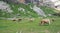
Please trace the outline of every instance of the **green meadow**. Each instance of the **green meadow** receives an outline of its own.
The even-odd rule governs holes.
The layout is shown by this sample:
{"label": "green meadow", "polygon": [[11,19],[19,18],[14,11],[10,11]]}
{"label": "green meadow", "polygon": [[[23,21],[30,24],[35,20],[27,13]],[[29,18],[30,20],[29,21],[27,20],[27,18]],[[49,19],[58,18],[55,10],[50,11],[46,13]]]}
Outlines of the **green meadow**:
{"label": "green meadow", "polygon": [[[36,12],[34,12],[33,10],[29,8],[29,5],[24,5],[24,4],[16,5],[14,4],[14,7],[12,7],[13,4],[10,4],[11,8],[13,10],[13,13],[10,14],[5,12],[0,12],[0,17],[11,18],[11,17],[14,17],[16,14],[18,14],[18,13],[22,15],[20,16],[19,17],[24,17],[25,18],[25,17],[28,17],[31,16],[35,18],[35,20],[32,22],[30,21],[25,19],[23,19],[21,21],[12,21],[12,20],[6,20],[6,19],[5,20],[3,19],[4,20],[0,19],[0,33],[58,33],[59,32],[60,33],[60,17],[55,17],[55,16],[50,17],[48,16],[48,18],[54,18],[55,20],[54,22],[51,22],[51,24],[50,25],[46,24],[42,26],[42,25],[39,24],[42,18],[41,18],[42,17],[36,14]],[[48,8],[48,7],[42,6],[40,7],[45,12],[46,15],[48,15],[48,14],[53,14],[53,13],[56,13],[54,11],[57,11],[51,8]],[[26,12],[26,14],[24,14],[24,12],[21,11],[19,12],[18,9],[20,7],[24,8]],[[5,13],[5,15],[2,15],[2,13]],[[30,13],[27,13],[29,11]],[[1,10],[0,11],[1,11]],[[17,17],[18,17],[18,16]],[[40,18],[39,18],[40,17]]]}
{"label": "green meadow", "polygon": [[39,24],[41,20],[41,18],[34,18],[36,19],[32,22],[31,22],[28,20],[22,19],[24,20],[17,22],[19,21],[6,20],[0,20],[0,33],[18,33],[16,32],[21,33],[55,33],[60,32],[60,19],[59,18],[55,18],[55,21],[53,23],[52,21],[50,25],[46,24],[42,26]]}

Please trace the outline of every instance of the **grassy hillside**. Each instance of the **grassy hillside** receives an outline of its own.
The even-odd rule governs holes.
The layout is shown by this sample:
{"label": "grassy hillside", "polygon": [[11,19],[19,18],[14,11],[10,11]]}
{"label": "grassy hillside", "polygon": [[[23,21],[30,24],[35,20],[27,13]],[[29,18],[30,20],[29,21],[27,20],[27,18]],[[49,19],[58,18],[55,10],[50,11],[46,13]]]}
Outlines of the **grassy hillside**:
{"label": "grassy hillside", "polygon": [[[37,17],[39,16],[35,13],[37,12],[35,12],[31,9],[30,8],[30,7],[31,6],[22,4],[18,5],[14,4],[10,4],[10,6],[13,11],[13,13],[8,13],[0,11],[1,16],[0,17],[12,17],[16,16],[18,13],[23,17],[24,16],[25,17],[29,17],[29,16],[33,17]],[[23,11],[18,11],[19,6],[20,7],[25,9],[25,15]],[[1,14],[5,13],[5,15],[3,15]],[[15,7],[12,7],[13,6]],[[28,14],[28,12],[29,12],[29,13]],[[19,16],[17,16],[17,17],[18,17]]]}
{"label": "grassy hillside", "polygon": [[[0,18],[0,33],[18,33],[16,32],[21,33],[19,32],[24,33],[55,33],[59,32],[60,33],[60,17],[55,18],[55,21],[53,23],[52,21],[50,25],[47,24],[43,26],[39,25],[40,22],[42,18],[38,18],[38,17],[39,16],[35,13],[37,12],[35,12],[31,9],[30,9],[29,5],[19,4],[21,5],[11,4],[10,3],[11,8],[13,11],[13,13],[9,13],[3,12],[0,10],[0,17],[16,17],[14,16],[19,17],[28,17],[32,16],[33,17],[37,17],[37,18],[34,18],[36,19],[32,22],[28,20],[24,19],[22,21],[18,21],[6,20],[1,20]],[[56,13],[54,12],[55,10],[54,9],[43,6],[39,7],[44,11],[46,15]],[[25,9],[26,10],[26,14],[25,15],[23,11],[18,11],[18,8],[21,7]],[[18,14],[19,12],[20,16],[16,16],[16,14]],[[5,15],[1,14],[4,13],[5,13]],[[14,5],[14,7],[11,6]],[[28,13],[29,10],[30,13]],[[33,6],[33,5],[32,4],[32,6]]]}
{"label": "grassy hillside", "polygon": [[[31,17],[29,16],[34,17],[38,17],[39,15],[31,9],[30,10],[30,5],[32,5],[33,8],[33,5],[32,4],[27,5],[21,4],[17,5],[19,4],[10,4],[10,6],[13,11],[13,13],[9,13],[3,12],[0,11],[1,16],[0,17],[15,17],[13,16],[19,17],[15,15],[19,14],[21,18],[22,17]],[[55,10],[54,9],[47,7],[43,6],[39,7],[44,11],[46,15],[56,13],[54,12]],[[25,15],[23,11],[19,11],[18,8],[20,7],[25,9]],[[4,13],[5,13],[5,15],[1,15]],[[13,8],[13,6],[14,6],[14,7]],[[29,13],[28,14],[28,12],[29,12]]]}
{"label": "grassy hillside", "polygon": [[53,11],[57,11],[55,9],[45,6],[40,6],[40,7],[45,13],[46,14],[51,14],[56,13]]}

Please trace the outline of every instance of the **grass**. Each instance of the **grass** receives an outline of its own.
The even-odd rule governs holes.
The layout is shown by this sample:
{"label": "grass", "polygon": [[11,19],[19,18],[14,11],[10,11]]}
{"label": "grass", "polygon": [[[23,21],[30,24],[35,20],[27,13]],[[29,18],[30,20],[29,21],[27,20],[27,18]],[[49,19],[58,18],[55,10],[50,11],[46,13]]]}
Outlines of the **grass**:
{"label": "grass", "polygon": [[[31,16],[34,17],[38,17],[38,14],[31,9],[30,10],[30,5],[21,4],[17,5],[15,4],[14,8],[12,7],[13,3],[11,6],[13,11],[15,11],[13,12],[17,14],[18,13],[22,14],[20,15],[22,16],[26,16],[27,17]],[[18,9],[20,7],[25,9],[25,13],[26,13],[25,15],[23,11],[21,11],[19,13]],[[30,13],[28,13],[29,10]]]}
{"label": "grass", "polygon": [[51,14],[55,13],[56,10],[52,8],[46,6],[42,6],[40,7],[45,13],[46,14]]}
{"label": "grass", "polygon": [[[27,17],[31,16],[34,17],[38,17],[38,14],[31,9],[30,10],[30,5],[20,4],[19,5],[13,4],[9,4],[11,8],[13,11],[12,13],[1,12],[3,11],[1,9],[0,12],[1,16],[0,17],[4,17],[8,18],[16,16],[17,13],[18,15],[18,13],[22,16],[26,16]],[[21,11],[18,10],[19,7],[20,9],[20,7],[25,9],[25,12]],[[4,15],[2,14],[5,13]],[[28,12],[29,10],[29,14]],[[13,6],[14,6],[14,7],[13,8]],[[24,14],[25,13],[27,14]],[[7,17],[7,15],[8,15],[8,16]]]}
{"label": "grass", "polygon": [[[34,13],[33,9],[30,9],[30,5],[33,6],[34,5],[29,4],[29,5],[21,4],[17,5],[17,4],[9,4],[11,8],[13,11],[13,13],[9,13],[3,12],[0,10],[0,14],[1,16],[0,17],[6,17],[7,18],[16,16],[17,17],[16,15],[19,14],[22,16],[28,17],[32,16],[30,17],[39,17],[39,16],[35,11]],[[44,11],[46,15],[56,13],[53,11],[57,11],[55,9],[43,6],[39,7]],[[18,8],[20,7],[25,9],[25,15],[23,11],[19,11]],[[13,5],[14,7],[11,6]],[[4,15],[2,14],[5,13]],[[28,12],[29,10],[29,14]]]}
{"label": "grass", "polygon": [[39,23],[41,19],[42,18],[35,18],[35,21],[31,22],[28,20],[24,20],[23,18],[23,20],[19,22],[15,21],[16,22],[9,20],[0,20],[0,33],[16,33],[18,30],[18,32],[27,33],[44,33],[49,31],[51,33],[58,33],[56,32],[60,31],[60,19],[59,18],[55,18],[56,20],[49,25],[45,25],[43,26],[39,25]]}
{"label": "grass", "polygon": [[[46,33],[44,32],[57,33],[59,30],[60,32],[60,17],[55,18],[56,20],[49,25],[45,25],[43,26],[39,25],[41,18],[37,18],[38,16],[33,10],[29,8],[29,5],[26,5],[22,4],[18,5],[12,4],[15,5],[13,9],[12,5],[11,3],[11,8],[14,12],[11,14],[16,15],[18,13],[22,14],[21,15],[21,17],[27,17],[31,15],[32,17],[36,17],[34,21],[32,22],[31,22],[28,20],[23,19],[23,20],[19,22],[17,21],[5,20],[1,20],[0,18],[0,33],[16,33],[18,30],[18,33],[20,32],[25,33]],[[43,6],[44,7],[39,7],[47,14],[51,14],[56,12],[54,12],[55,10],[54,9]],[[22,12],[18,12],[18,8],[21,7],[25,9],[26,11],[26,14],[25,14],[21,11]],[[5,14],[4,16],[2,15],[0,16],[3,17],[11,17],[11,15],[6,13]],[[0,10],[0,14],[2,14],[2,12]],[[27,13],[29,11],[31,13]],[[3,11],[3,13],[4,13],[4,12]],[[14,17],[14,16],[13,15],[13,17]]]}

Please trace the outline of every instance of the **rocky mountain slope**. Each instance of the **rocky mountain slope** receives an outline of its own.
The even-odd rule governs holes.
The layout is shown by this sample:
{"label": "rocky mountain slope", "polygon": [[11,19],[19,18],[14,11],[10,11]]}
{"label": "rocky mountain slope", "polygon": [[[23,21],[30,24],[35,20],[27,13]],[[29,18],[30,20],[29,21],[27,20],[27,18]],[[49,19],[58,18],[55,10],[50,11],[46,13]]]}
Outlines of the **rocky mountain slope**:
{"label": "rocky mountain slope", "polygon": [[[26,4],[18,4],[18,5],[17,4],[12,4],[12,3],[8,4],[6,2],[0,1],[0,17],[8,17],[9,18],[9,17],[39,17],[39,16],[42,16],[45,17],[46,15],[54,13],[55,10],[44,6],[38,7],[37,6],[34,8],[34,5],[33,4],[28,4],[27,6]],[[37,7],[37,8],[36,7]],[[35,9],[35,10],[34,10]],[[38,12],[39,11],[39,12]]]}

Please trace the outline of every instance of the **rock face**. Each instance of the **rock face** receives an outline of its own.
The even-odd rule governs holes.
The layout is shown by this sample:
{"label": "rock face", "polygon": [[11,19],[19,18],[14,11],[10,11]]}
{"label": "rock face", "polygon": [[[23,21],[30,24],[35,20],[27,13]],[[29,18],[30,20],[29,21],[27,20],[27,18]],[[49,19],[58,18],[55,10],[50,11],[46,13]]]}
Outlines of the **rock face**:
{"label": "rock face", "polygon": [[13,12],[8,4],[2,1],[0,1],[0,9],[4,11],[4,12],[8,12],[9,13]]}
{"label": "rock face", "polygon": [[[18,9],[17,9],[17,15],[20,15],[20,13],[23,15],[25,14],[25,15],[33,16],[32,14],[34,13],[34,15],[38,16],[39,15],[46,17],[45,13],[43,12],[43,10],[42,10],[38,7],[34,5],[33,7],[30,6],[29,10],[24,8],[25,6],[24,7],[18,7]],[[3,10],[3,12],[5,12],[8,13],[9,16],[10,14],[13,15],[13,13],[15,13],[15,11],[13,11],[13,9],[11,9],[10,5],[5,2],[2,1],[0,1],[0,9]],[[12,5],[13,8],[16,9],[14,8],[15,6]],[[31,13],[31,10],[32,10],[32,13]],[[21,12],[18,14],[18,12]],[[23,12],[24,14],[22,14]],[[14,14],[15,16],[16,14]],[[36,14],[36,13],[38,13]],[[39,14],[37,15],[37,14]],[[33,11],[34,10],[34,11]],[[12,12],[13,12],[13,13]],[[22,13],[21,13],[22,12]],[[2,13],[1,13],[2,14]],[[12,17],[13,17],[13,16]]]}
{"label": "rock face", "polygon": [[39,15],[46,17],[45,13],[42,11],[44,10],[42,10],[35,5],[34,4],[33,10]]}
{"label": "rock face", "polygon": [[36,3],[40,0],[1,0],[6,2],[9,3],[27,3],[25,4],[30,3]]}
{"label": "rock face", "polygon": [[8,3],[14,3],[18,4],[19,2],[16,0],[0,0],[5,2]]}

